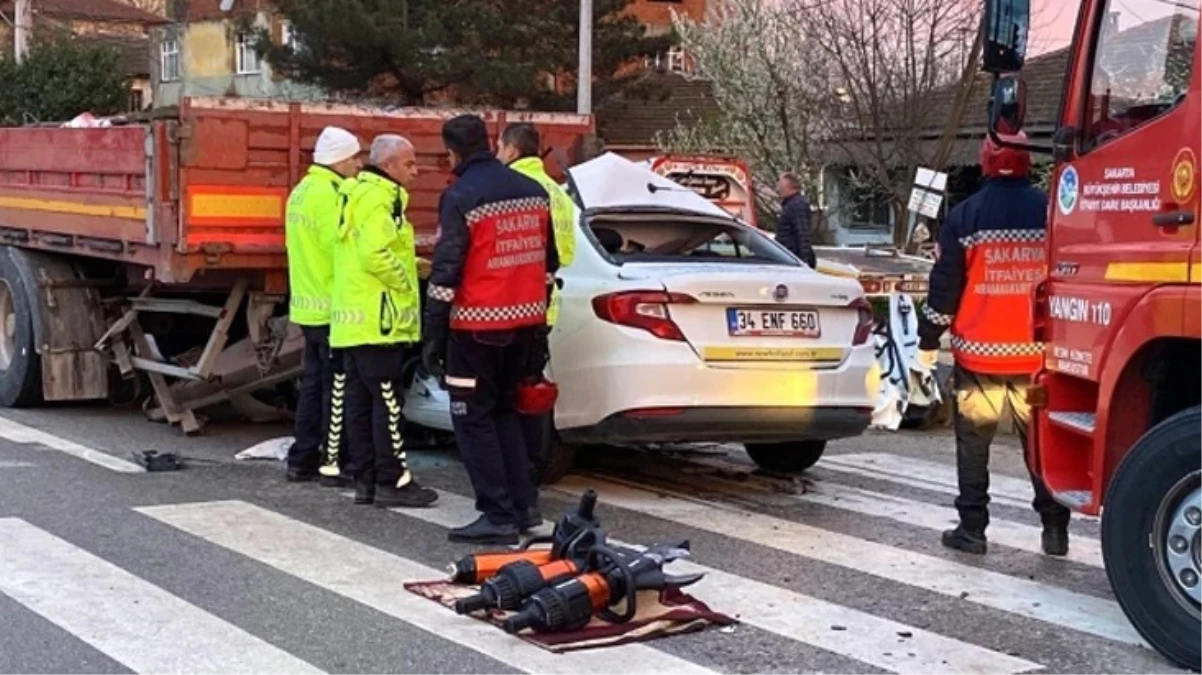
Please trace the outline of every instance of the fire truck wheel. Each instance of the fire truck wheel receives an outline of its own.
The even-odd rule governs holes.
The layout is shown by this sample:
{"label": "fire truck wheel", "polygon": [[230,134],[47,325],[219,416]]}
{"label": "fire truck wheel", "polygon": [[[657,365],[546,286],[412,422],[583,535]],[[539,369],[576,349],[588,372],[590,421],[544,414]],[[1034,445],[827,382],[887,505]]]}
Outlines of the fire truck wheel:
{"label": "fire truck wheel", "polygon": [[1116,598],[1133,625],[1149,644],[1173,663],[1197,671],[1202,669],[1202,649],[1199,642],[1200,620],[1199,594],[1202,584],[1200,527],[1202,523],[1202,462],[1199,455],[1202,408],[1197,406],[1177,413],[1152,428],[1137,441],[1117,468],[1106,496],[1101,527],[1101,543],[1105,567]]}
{"label": "fire truck wheel", "polygon": [[773,443],[745,443],[745,449],[755,464],[764,470],[781,473],[795,473],[804,471],[816,464],[824,452],[826,445],[826,440],[801,440]]}
{"label": "fire truck wheel", "polygon": [[12,259],[12,248],[5,246],[0,249],[0,407],[19,407],[35,405],[41,401],[41,380],[40,359],[35,346],[32,309],[26,287],[16,263]]}

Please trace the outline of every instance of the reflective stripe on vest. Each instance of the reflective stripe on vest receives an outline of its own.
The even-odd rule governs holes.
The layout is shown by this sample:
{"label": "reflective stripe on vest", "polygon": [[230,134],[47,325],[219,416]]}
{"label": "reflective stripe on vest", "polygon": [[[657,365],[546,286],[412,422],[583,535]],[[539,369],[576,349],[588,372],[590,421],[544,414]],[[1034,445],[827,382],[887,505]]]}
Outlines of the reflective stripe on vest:
{"label": "reflective stripe on vest", "polygon": [[528,197],[485,204],[468,212],[465,219],[470,229],[471,242],[466,256],[461,284],[455,290],[431,286],[427,293],[433,298],[445,301],[448,290],[452,297],[451,328],[458,330],[501,330],[546,324],[546,258],[550,225],[550,206],[548,198]]}
{"label": "reflective stripe on vest", "polygon": [[[1046,274],[1045,230],[1041,229],[999,229],[978,231],[960,239],[965,252],[966,280],[959,307],[951,321],[951,347],[958,364],[972,371],[989,374],[1029,374],[1037,370],[1042,362],[1043,345],[1032,341],[1032,289]],[[935,323],[946,324],[948,317],[924,310],[925,317]]]}

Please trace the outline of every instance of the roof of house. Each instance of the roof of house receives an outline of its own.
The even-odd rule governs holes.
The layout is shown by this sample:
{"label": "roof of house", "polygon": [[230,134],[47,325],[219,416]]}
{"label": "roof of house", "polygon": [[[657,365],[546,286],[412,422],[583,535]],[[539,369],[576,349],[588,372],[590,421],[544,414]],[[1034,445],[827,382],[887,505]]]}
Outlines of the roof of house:
{"label": "roof of house", "polygon": [[597,111],[598,133],[608,146],[654,146],[657,132],[671,130],[680,122],[686,124],[695,123],[716,112],[717,108],[709,82],[673,73],[649,73],[644,83],[649,94],[646,99],[631,97],[608,102],[604,108]]}
{"label": "roof of house", "polygon": [[268,3],[263,0],[232,0],[229,12],[221,9],[222,0],[189,0],[185,3],[186,15],[182,19],[188,21],[214,21],[232,18],[263,9]]}
{"label": "roof of house", "polygon": [[77,36],[77,40],[93,44],[105,45],[115,48],[119,54],[119,66],[122,73],[130,77],[149,77],[151,65],[150,48],[150,39],[146,36],[123,36],[98,34]]}
{"label": "roof of house", "polygon": [[33,0],[33,11],[38,14],[61,19],[76,19],[120,23],[134,23],[148,25],[167,23],[167,19],[163,17],[115,0]]}

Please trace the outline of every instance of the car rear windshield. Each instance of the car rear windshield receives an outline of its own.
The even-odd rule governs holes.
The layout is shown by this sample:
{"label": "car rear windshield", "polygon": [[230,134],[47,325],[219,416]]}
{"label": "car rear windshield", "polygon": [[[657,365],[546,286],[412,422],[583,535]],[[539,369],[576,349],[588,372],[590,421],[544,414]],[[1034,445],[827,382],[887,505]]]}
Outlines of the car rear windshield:
{"label": "car rear windshield", "polygon": [[796,266],[801,264],[779,245],[761,232],[738,223],[699,218],[654,216],[644,217],[595,217],[589,221],[589,228],[596,244],[610,259],[619,264],[645,262],[680,262],[693,259],[701,262],[773,264]]}

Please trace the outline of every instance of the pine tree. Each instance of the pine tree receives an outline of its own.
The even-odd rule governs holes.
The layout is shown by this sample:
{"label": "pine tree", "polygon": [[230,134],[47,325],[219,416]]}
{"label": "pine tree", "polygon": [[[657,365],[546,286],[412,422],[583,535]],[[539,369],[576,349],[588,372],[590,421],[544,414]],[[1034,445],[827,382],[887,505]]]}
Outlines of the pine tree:
{"label": "pine tree", "polygon": [[[290,47],[273,43],[265,32],[260,33],[258,46],[274,69],[290,78],[340,94],[382,97],[403,105],[423,105],[441,97],[459,104],[511,107],[521,101],[542,109],[567,109],[574,99],[578,30],[578,4],[570,0],[276,0],[277,9],[291,22],[295,42]],[[669,47],[671,36],[649,37],[637,19],[623,12],[632,0],[595,0],[594,45],[594,95],[598,100],[634,85],[638,75],[627,66]]]}

